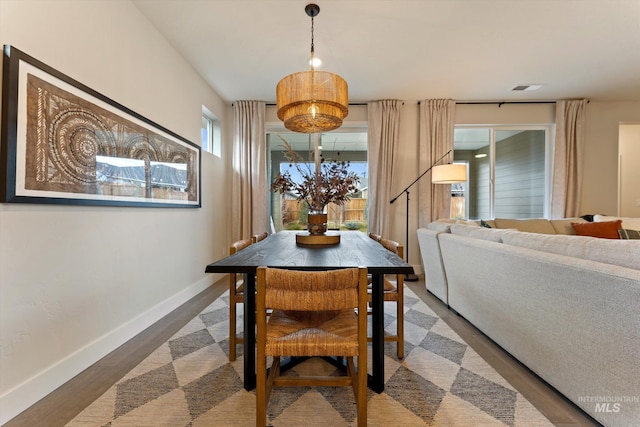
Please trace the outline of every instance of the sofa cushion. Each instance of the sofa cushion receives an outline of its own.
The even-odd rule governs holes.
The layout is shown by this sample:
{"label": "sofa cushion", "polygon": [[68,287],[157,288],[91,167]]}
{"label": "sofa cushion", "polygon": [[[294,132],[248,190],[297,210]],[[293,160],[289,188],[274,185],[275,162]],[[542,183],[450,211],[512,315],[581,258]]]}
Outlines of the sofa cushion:
{"label": "sofa cushion", "polygon": [[545,234],[556,234],[556,230],[548,219],[517,219],[499,218],[495,218],[494,222],[497,228],[502,229],[515,229],[520,231]]}
{"label": "sofa cushion", "polygon": [[459,219],[455,221],[456,224],[460,224],[464,225],[480,227],[480,221],[478,220],[469,220]]}
{"label": "sofa cushion", "polygon": [[583,223],[588,222],[582,218],[567,218],[563,219],[554,219],[548,220],[554,228],[557,234],[576,235],[575,231],[571,225],[573,223]]}
{"label": "sofa cushion", "polygon": [[502,238],[504,244],[527,248],[541,251],[620,266],[640,270],[640,240],[612,240],[581,236],[555,235],[546,235],[531,233],[510,231],[503,233]]}
{"label": "sofa cushion", "polygon": [[620,217],[601,215],[594,215],[594,222],[614,221],[619,219],[622,220],[622,228],[636,230],[640,230],[640,218],[624,217]]}
{"label": "sofa cushion", "polygon": [[453,223],[453,221],[443,220],[439,220],[432,222],[427,225],[427,229],[438,232],[450,232],[450,227]]}
{"label": "sofa cushion", "polygon": [[615,221],[597,222],[574,223],[570,224],[578,236],[587,236],[610,239],[619,239],[618,230],[622,228],[622,220],[619,219]]}
{"label": "sofa cushion", "polygon": [[502,242],[502,234],[506,231],[513,231],[493,228],[488,228],[476,226],[472,226],[461,224],[456,223],[456,224],[451,225],[451,233],[454,234],[467,236],[484,240],[487,240],[500,243]]}

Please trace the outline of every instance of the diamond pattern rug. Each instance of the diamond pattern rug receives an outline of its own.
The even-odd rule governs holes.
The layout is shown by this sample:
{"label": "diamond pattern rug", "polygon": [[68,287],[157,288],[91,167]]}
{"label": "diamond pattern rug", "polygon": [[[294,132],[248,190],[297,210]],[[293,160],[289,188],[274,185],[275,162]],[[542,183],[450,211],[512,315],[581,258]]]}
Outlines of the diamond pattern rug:
{"label": "diamond pattern rug", "polygon": [[[405,290],[405,358],[398,361],[394,342],[385,344],[385,391],[380,394],[368,391],[368,426],[552,426],[550,422],[472,349],[420,299],[410,289]],[[242,347],[238,346],[239,356],[235,362],[228,362],[228,331],[229,299],[227,293],[215,301],[67,425],[71,427],[104,426],[185,426],[253,426],[255,422],[255,392],[247,392],[243,387]],[[268,417],[271,426],[353,426],[356,420],[355,401],[351,388],[342,387],[287,387],[273,389],[268,408]],[[320,359],[311,359],[288,371],[287,375],[339,374],[333,366]],[[385,328],[391,332],[396,330],[395,304],[385,304]],[[242,317],[242,307],[237,306]]]}

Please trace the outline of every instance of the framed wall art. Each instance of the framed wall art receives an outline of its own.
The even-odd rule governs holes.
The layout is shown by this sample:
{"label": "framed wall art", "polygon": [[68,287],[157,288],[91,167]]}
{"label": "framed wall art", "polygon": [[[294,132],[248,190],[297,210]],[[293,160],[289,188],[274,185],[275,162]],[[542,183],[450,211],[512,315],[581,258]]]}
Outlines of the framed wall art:
{"label": "framed wall art", "polygon": [[7,203],[44,203],[160,207],[201,207],[201,152],[200,147],[9,45],[5,45],[3,59],[2,120],[0,155],[1,176],[0,201]]}

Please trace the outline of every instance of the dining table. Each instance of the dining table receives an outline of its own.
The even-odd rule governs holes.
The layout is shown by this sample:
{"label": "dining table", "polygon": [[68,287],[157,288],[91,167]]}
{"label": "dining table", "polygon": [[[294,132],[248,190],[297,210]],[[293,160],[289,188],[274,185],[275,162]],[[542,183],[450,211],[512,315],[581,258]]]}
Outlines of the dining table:
{"label": "dining table", "polygon": [[328,233],[339,233],[340,239],[339,243],[330,245],[318,244],[307,245],[297,243],[296,234],[301,231],[282,230],[234,254],[207,265],[205,269],[206,273],[229,273],[244,274],[244,386],[246,390],[253,390],[256,384],[255,335],[255,290],[256,286],[255,277],[257,268],[261,266],[309,271],[317,271],[357,267],[366,267],[372,279],[372,366],[371,373],[368,377],[368,386],[374,391],[380,393],[384,390],[384,307],[383,284],[385,274],[414,274],[413,267],[396,254],[388,250],[361,231],[336,231]]}

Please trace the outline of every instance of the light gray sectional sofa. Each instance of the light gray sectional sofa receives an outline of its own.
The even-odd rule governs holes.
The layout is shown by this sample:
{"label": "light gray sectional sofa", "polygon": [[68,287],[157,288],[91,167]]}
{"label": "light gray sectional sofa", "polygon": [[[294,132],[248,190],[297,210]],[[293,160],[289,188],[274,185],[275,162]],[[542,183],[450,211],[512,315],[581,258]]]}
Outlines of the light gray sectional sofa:
{"label": "light gray sectional sofa", "polygon": [[576,220],[496,220],[490,223],[495,227],[502,225],[510,228],[484,228],[472,223],[435,222],[418,232],[427,289],[596,420],[607,426],[635,426],[640,424],[640,240],[611,240],[571,235],[571,222]]}

